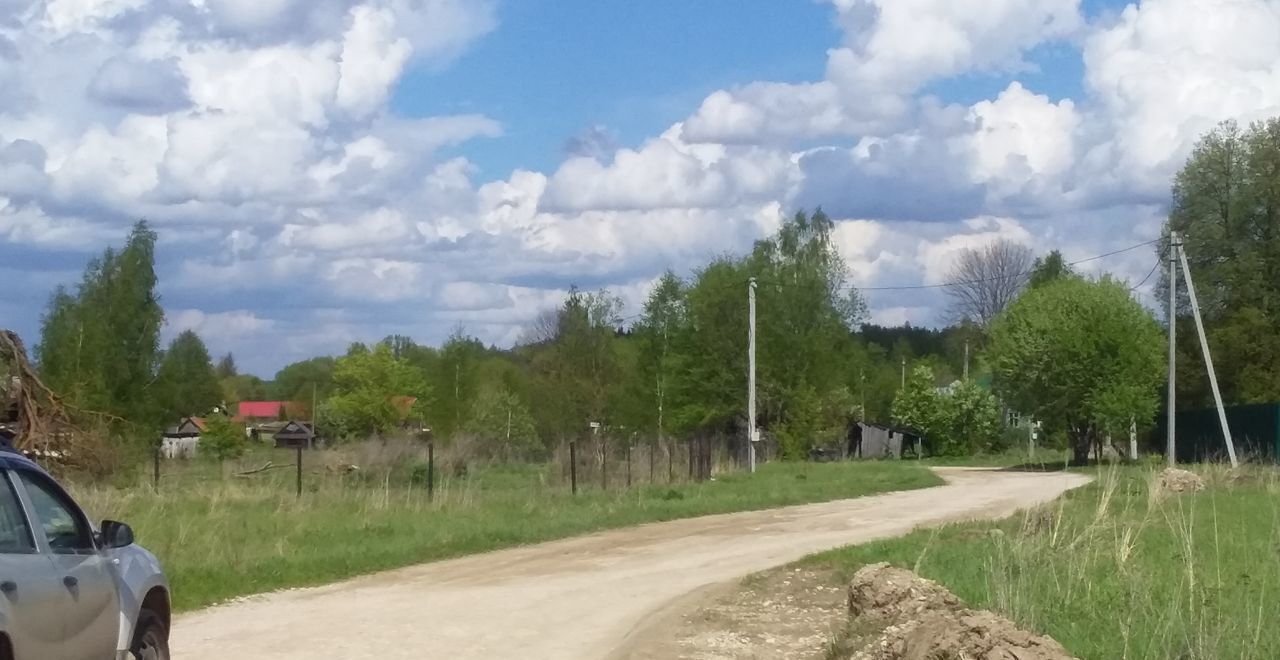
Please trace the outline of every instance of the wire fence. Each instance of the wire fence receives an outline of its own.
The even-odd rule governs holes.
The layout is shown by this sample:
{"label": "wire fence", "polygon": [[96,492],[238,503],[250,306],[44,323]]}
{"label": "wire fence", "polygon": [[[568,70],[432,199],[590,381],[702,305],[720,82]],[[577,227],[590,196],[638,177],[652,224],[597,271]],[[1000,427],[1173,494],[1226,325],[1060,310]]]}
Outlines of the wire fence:
{"label": "wire fence", "polygon": [[[371,485],[421,489],[430,498],[440,486],[472,479],[515,481],[522,477],[540,489],[561,489],[570,493],[623,491],[645,487],[706,482],[718,475],[746,471],[748,462],[745,441],[722,435],[704,435],[686,439],[629,437],[623,439],[604,434],[557,443],[543,460],[532,461],[487,455],[475,449],[474,443],[424,441],[411,438],[388,438],[318,447],[279,448],[255,444],[243,456],[219,462],[201,455],[197,444],[182,452],[154,450],[145,462],[119,477],[123,485],[163,492],[189,490],[216,484],[249,484],[269,487],[301,496],[322,490],[359,488]],[[757,463],[768,462],[773,453],[767,443],[761,443]]]}

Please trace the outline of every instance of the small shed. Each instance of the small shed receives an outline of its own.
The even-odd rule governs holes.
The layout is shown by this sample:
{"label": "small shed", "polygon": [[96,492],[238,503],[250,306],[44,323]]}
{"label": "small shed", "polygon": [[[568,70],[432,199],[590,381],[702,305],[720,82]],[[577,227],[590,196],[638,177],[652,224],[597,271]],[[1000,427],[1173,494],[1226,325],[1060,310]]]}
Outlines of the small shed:
{"label": "small shed", "polygon": [[181,420],[177,424],[166,429],[164,433],[164,437],[169,438],[199,438],[207,429],[207,424],[203,418],[195,417],[186,417]]}
{"label": "small shed", "polygon": [[303,422],[289,421],[278,431],[273,436],[277,448],[312,448],[315,439],[314,432],[310,424]]}
{"label": "small shed", "polygon": [[850,431],[848,439],[849,443],[847,450],[848,456],[852,458],[878,459],[889,458],[900,459],[906,448],[918,453],[924,435],[911,428],[864,422],[859,422]]}
{"label": "small shed", "polygon": [[197,417],[185,417],[175,425],[166,429],[161,440],[161,454],[166,458],[191,458],[197,453],[200,436],[208,429],[204,419]]}

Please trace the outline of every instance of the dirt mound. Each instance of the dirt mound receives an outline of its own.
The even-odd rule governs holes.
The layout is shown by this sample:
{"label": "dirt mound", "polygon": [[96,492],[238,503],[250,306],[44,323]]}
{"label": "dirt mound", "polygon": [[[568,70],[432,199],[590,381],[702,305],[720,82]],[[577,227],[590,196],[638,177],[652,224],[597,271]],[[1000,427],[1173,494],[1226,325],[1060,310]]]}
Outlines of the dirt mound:
{"label": "dirt mound", "polygon": [[861,645],[849,657],[853,660],[922,660],[945,659],[1003,660],[1069,660],[1073,657],[1053,639],[1022,630],[1005,618],[990,612],[970,610],[953,594],[938,584],[917,576],[912,572],[882,564],[863,567],[854,577],[849,588],[849,607],[857,628],[880,631],[863,636]]}
{"label": "dirt mound", "polygon": [[1160,491],[1178,493],[1203,491],[1206,486],[1204,480],[1197,474],[1184,470],[1173,468],[1167,468],[1160,473],[1157,484]]}
{"label": "dirt mound", "polygon": [[953,610],[962,607],[962,603],[949,591],[936,583],[919,577],[910,571],[892,567],[884,563],[867,566],[859,570],[852,579],[848,591],[848,605],[850,613],[856,617],[865,617],[881,622],[888,623],[913,617],[927,611],[942,609]]}

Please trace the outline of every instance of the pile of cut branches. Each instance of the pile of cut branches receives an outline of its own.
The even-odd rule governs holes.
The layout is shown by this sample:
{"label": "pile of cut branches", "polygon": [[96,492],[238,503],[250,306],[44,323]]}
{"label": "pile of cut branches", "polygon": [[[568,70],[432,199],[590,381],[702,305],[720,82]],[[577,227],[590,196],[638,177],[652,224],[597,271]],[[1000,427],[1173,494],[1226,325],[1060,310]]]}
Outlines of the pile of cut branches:
{"label": "pile of cut branches", "polygon": [[71,467],[83,466],[85,460],[96,461],[97,451],[88,451],[101,444],[99,434],[84,427],[82,414],[64,401],[62,397],[45,384],[32,364],[20,337],[12,331],[0,329],[0,364],[7,365],[10,373],[6,387],[9,399],[15,402],[17,411],[16,428],[17,433],[12,444],[17,450]]}

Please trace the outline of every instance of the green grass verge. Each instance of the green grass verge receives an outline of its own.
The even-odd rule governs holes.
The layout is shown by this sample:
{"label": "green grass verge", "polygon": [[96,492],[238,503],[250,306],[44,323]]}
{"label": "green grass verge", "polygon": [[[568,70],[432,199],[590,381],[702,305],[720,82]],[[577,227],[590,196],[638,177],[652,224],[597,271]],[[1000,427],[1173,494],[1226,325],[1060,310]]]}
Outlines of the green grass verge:
{"label": "green grass verge", "polygon": [[383,569],[650,522],[837,499],[937,485],[942,481],[921,466],[879,462],[831,464],[766,464],[755,475],[727,474],[705,483],[642,486],[605,492],[588,486],[575,498],[548,466],[473,467],[469,476],[442,479],[432,500],[421,484],[307,474],[305,495],[295,498],[292,470],[266,472],[249,479],[226,478],[216,469],[193,464],[190,474],[166,476],[158,494],[148,486],[73,485],[74,496],[93,514],[130,523],[140,543],[158,555],[172,584],[175,610],[189,610],[238,596],[289,587],[321,584]]}
{"label": "green grass verge", "polygon": [[1210,488],[1199,494],[1159,495],[1154,488],[1156,471],[1149,467],[1101,468],[1096,483],[1069,493],[1052,505],[992,523],[972,523],[918,531],[906,537],[841,549],[805,560],[836,567],[844,578],[865,564],[884,561],[911,569],[948,587],[973,607],[996,610],[1026,627],[1049,634],[1081,658],[1280,658],[1280,497],[1280,478],[1274,468],[1249,468],[1234,474],[1219,468],[1200,469]]}

